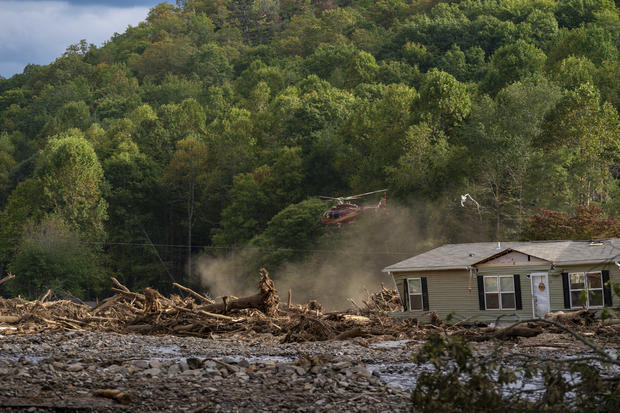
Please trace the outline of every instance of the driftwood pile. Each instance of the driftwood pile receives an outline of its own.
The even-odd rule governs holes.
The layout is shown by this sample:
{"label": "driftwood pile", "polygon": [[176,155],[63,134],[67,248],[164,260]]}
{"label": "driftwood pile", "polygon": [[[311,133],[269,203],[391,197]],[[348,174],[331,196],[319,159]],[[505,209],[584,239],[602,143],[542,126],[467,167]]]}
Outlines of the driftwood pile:
{"label": "driftwood pile", "polygon": [[74,330],[109,331],[121,333],[166,334],[185,336],[210,337],[214,334],[236,333],[241,334],[270,333],[282,337],[282,342],[320,341],[334,339],[346,339],[376,335],[400,337],[418,335],[422,332],[414,320],[395,320],[387,314],[399,308],[400,302],[397,291],[384,288],[379,292],[368,296],[355,312],[338,312],[324,313],[322,305],[314,299],[304,305],[292,305],[290,290],[288,303],[281,303],[276,287],[265,269],[259,271],[258,293],[247,297],[224,297],[217,303],[208,297],[179,284],[172,284],[185,294],[185,298],[178,295],[164,296],[155,289],[145,288],[143,292],[131,291],[117,280],[112,277],[114,295],[102,301],[93,307],[67,300],[50,301],[51,291],[39,300],[29,301],[20,298],[0,299],[0,334],[20,333],[24,334],[58,330]]}
{"label": "driftwood pile", "polygon": [[290,290],[287,303],[281,303],[276,287],[265,269],[259,271],[258,293],[247,297],[224,297],[217,303],[208,297],[179,284],[172,284],[186,296],[172,295],[168,298],[151,288],[145,288],[143,292],[133,292],[112,277],[115,295],[102,301],[95,308],[67,300],[50,301],[51,291],[39,300],[27,301],[20,298],[0,299],[0,334],[25,334],[57,330],[74,330],[109,331],[120,333],[167,334],[182,336],[212,337],[216,334],[233,334],[254,336],[258,333],[269,333],[284,342],[295,342],[337,340],[377,336],[387,339],[426,338],[430,333],[439,331],[446,335],[459,335],[474,341],[494,339],[513,339],[517,337],[532,337],[544,332],[558,330],[557,325],[564,324],[581,331],[619,337],[620,323],[601,323],[592,311],[584,310],[567,313],[551,313],[548,320],[535,320],[506,328],[471,329],[457,324],[447,325],[436,316],[431,323],[421,326],[413,318],[393,318],[389,313],[402,310],[399,294],[382,286],[381,291],[366,296],[361,305],[351,301],[357,309],[343,312],[324,312],[321,304],[313,300],[304,305],[293,305]]}
{"label": "driftwood pile", "polygon": [[388,290],[382,283],[380,291],[372,294],[366,290],[367,298],[361,302],[365,305],[360,310],[361,313],[366,314],[383,313],[388,314],[394,312],[398,312],[403,311],[403,307],[400,296],[396,290]]}

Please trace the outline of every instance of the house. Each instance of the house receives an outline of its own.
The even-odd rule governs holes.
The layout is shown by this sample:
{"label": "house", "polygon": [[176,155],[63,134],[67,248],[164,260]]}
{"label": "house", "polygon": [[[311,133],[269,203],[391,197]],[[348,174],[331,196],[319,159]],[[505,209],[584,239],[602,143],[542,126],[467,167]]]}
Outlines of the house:
{"label": "house", "polygon": [[434,311],[444,320],[451,313],[454,320],[495,321],[500,317],[504,321],[544,317],[547,312],[585,308],[600,309],[620,304],[620,297],[614,294],[609,282],[620,283],[620,238],[592,241],[487,242],[445,245],[389,266],[383,270],[392,276],[399,291],[406,312],[394,315],[405,315],[425,319]]}

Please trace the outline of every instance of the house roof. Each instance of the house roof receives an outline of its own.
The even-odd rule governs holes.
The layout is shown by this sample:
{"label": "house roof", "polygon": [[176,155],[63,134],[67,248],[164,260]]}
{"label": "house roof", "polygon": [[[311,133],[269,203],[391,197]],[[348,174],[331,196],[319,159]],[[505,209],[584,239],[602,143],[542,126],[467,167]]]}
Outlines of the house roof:
{"label": "house roof", "polygon": [[544,241],[522,242],[491,242],[456,244],[447,244],[415,256],[387,267],[382,271],[389,272],[427,270],[465,269],[498,254],[512,250],[537,257],[548,261],[555,265],[564,265],[586,263],[599,263],[610,262],[620,259],[620,237],[595,241]]}

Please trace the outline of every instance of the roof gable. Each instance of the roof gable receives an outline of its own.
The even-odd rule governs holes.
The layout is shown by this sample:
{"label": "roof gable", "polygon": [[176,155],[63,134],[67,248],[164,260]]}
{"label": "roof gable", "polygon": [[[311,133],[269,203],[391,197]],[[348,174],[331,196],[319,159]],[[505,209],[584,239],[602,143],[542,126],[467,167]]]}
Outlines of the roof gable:
{"label": "roof gable", "polygon": [[511,248],[507,248],[499,253],[493,255],[473,264],[472,266],[479,267],[495,266],[518,265],[531,265],[552,264],[550,261],[534,256],[527,254]]}

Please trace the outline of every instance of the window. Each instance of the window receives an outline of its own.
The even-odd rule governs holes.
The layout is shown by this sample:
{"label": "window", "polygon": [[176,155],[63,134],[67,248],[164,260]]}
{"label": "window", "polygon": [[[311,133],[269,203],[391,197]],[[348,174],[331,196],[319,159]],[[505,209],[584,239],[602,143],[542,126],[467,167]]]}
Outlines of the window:
{"label": "window", "polygon": [[484,276],[484,288],[486,309],[516,309],[515,287],[514,278],[511,274],[507,276]]}
{"label": "window", "polygon": [[419,277],[414,279],[407,279],[409,296],[409,306],[410,310],[423,310],[423,295],[421,279]]}
{"label": "window", "polygon": [[573,273],[569,274],[570,284],[570,298],[571,308],[578,308],[585,305],[587,308],[594,307],[603,307],[603,285],[601,272],[590,272],[588,273]]}

